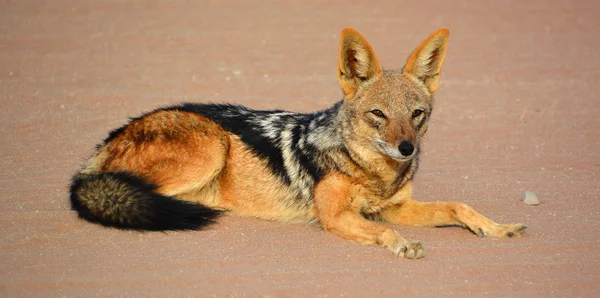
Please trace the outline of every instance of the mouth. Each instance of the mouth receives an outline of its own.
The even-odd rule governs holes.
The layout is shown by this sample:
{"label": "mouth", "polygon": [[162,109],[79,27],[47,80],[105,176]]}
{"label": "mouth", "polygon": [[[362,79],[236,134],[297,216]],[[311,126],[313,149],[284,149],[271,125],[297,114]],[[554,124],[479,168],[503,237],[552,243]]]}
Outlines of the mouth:
{"label": "mouth", "polygon": [[377,147],[381,153],[382,153],[398,161],[408,161],[412,159],[416,154],[417,150],[414,150],[411,154],[406,156],[401,154],[399,150],[390,146],[385,142],[381,140],[377,139],[376,142]]}

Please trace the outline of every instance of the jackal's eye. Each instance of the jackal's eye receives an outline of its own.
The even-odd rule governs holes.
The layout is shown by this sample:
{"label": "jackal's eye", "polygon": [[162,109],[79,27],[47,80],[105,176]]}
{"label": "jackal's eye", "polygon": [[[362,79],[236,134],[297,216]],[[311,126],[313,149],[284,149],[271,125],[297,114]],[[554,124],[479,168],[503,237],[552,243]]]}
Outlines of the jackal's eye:
{"label": "jackal's eye", "polygon": [[413,119],[418,117],[422,115],[424,111],[419,109],[415,110],[414,110],[412,114],[412,117]]}
{"label": "jackal's eye", "polygon": [[384,113],[380,110],[379,109],[375,109],[371,111],[372,114],[378,117],[385,118],[385,117]]}

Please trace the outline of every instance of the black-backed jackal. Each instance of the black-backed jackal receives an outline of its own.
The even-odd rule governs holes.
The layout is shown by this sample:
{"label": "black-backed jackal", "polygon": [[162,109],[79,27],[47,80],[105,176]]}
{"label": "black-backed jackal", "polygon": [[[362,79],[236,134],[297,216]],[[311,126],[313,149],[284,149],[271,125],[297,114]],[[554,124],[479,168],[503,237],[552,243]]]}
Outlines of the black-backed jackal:
{"label": "black-backed jackal", "polygon": [[81,218],[109,226],[131,229],[160,230],[198,229],[210,223],[221,213],[298,223],[313,223],[344,238],[361,244],[385,247],[395,255],[413,259],[424,257],[424,249],[420,242],[407,240],[377,220],[395,224],[431,227],[457,225],[467,228],[479,236],[500,237],[521,237],[525,230],[522,224],[498,224],[476,212],[466,204],[446,202],[419,202],[412,199],[411,179],[417,169],[421,139],[426,131],[432,110],[433,95],[438,87],[449,34],[448,29],[440,29],[427,38],[412,54],[401,69],[383,71],[372,49],[363,36],[353,29],[345,29],[341,34],[338,75],[344,98],[328,109],[310,114],[304,114],[285,111],[259,111],[236,105],[188,103],[156,110],[131,120],[128,124],[112,132],[83,169],[74,176],[71,187],[71,204]]}

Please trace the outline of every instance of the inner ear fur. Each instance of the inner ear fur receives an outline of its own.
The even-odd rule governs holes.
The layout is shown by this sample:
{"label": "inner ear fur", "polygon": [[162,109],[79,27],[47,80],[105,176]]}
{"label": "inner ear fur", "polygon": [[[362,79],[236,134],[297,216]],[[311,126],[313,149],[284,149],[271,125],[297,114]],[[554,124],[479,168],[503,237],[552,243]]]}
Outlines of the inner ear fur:
{"label": "inner ear fur", "polygon": [[423,82],[432,95],[437,90],[440,81],[441,71],[445,57],[449,34],[449,30],[446,28],[440,28],[432,34],[416,48],[408,59],[405,65],[404,70],[405,73],[413,76],[422,82]]}
{"label": "inner ear fur", "polygon": [[380,64],[371,47],[364,37],[354,29],[347,28],[342,31],[340,41],[340,46],[338,64],[338,80],[346,98],[351,98],[360,86],[362,84],[380,75],[382,71]]}

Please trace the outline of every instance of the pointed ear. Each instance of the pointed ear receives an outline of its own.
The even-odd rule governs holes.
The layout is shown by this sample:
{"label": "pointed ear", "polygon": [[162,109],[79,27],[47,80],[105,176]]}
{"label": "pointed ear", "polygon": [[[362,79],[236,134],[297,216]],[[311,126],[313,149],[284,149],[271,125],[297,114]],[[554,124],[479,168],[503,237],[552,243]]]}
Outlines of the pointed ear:
{"label": "pointed ear", "polygon": [[370,45],[362,35],[353,29],[347,28],[341,32],[338,68],[338,80],[346,98],[351,98],[359,87],[364,83],[382,74],[381,67]]}
{"label": "pointed ear", "polygon": [[439,85],[441,72],[445,57],[449,34],[449,30],[446,28],[441,28],[428,37],[411,55],[407,61],[403,72],[411,75],[423,82],[432,95],[436,91]]}

